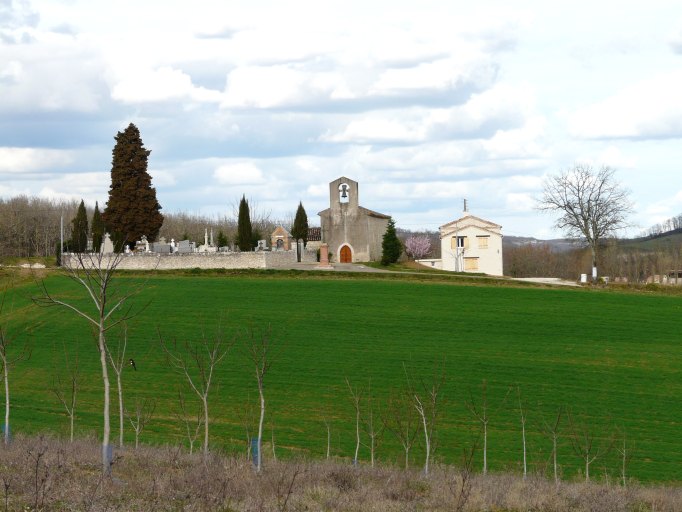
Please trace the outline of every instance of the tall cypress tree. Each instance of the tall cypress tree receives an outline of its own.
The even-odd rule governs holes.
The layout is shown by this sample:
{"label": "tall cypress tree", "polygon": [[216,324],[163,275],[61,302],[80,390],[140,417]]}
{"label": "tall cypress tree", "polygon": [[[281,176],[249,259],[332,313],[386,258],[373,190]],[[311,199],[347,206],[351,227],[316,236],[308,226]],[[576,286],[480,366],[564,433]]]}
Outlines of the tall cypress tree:
{"label": "tall cypress tree", "polygon": [[243,196],[239,205],[238,217],[237,236],[236,243],[241,251],[251,251],[253,247],[252,232],[252,227],[248,203],[243,194]]}
{"label": "tall cypress tree", "polygon": [[93,252],[99,252],[101,247],[102,242],[104,233],[104,224],[99,209],[97,201],[96,203],[91,224],[91,231],[93,243]]}
{"label": "tall cypress tree", "polygon": [[85,252],[87,248],[88,234],[88,224],[87,213],[82,199],[78,209],[76,215],[72,221],[73,228],[72,229],[71,245],[70,249],[74,252],[79,253]]}
{"label": "tall cypress tree", "polygon": [[116,143],[112,152],[111,183],[108,202],[102,216],[106,228],[111,234],[116,249],[121,250],[124,244],[138,241],[142,235],[146,235],[148,240],[152,241],[156,239],[163,222],[163,217],[160,211],[161,207],[156,199],[156,190],[152,187],[151,178],[147,171],[148,157],[151,152],[144,147],[138,128],[132,123],[122,132],[118,132],[115,137]]}
{"label": "tall cypress tree", "polygon": [[304,240],[304,243],[307,243],[308,230],[308,220],[306,212],[301,202],[299,202],[291,232],[292,236],[297,240],[301,239]]}
{"label": "tall cypress tree", "polygon": [[399,239],[398,239],[395,227],[395,221],[391,218],[388,223],[387,229],[383,237],[382,244],[382,254],[381,265],[387,265],[397,262],[402,252],[402,245]]}

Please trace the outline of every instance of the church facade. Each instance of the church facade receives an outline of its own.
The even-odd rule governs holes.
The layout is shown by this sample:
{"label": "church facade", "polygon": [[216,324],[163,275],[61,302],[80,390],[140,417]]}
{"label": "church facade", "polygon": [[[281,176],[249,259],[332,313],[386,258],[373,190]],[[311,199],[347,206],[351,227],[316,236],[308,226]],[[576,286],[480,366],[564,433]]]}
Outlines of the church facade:
{"label": "church facade", "polygon": [[330,207],[318,213],[321,219],[322,240],[327,243],[334,262],[347,263],[380,260],[382,255],[382,240],[387,228],[390,216],[370,210],[359,205],[359,199],[358,195],[359,187],[357,182],[346,177],[341,177],[329,183],[330,201]]}

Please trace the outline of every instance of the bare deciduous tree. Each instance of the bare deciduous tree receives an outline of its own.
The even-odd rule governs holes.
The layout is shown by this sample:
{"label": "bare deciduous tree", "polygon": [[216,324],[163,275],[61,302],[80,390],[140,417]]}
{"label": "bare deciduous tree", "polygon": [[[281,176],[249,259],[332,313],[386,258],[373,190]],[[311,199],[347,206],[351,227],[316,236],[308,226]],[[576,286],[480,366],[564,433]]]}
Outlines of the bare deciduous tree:
{"label": "bare deciduous tree", "polygon": [[632,442],[629,442],[624,429],[619,429],[619,440],[616,449],[621,459],[621,474],[622,486],[625,488],[627,485],[627,481],[626,470],[632,456],[633,449]]}
{"label": "bare deciduous tree", "polygon": [[193,453],[194,444],[196,441],[203,425],[203,412],[199,406],[196,416],[191,415],[188,410],[184,394],[181,387],[178,391],[179,411],[177,411],[176,415],[182,422],[184,426],[190,449],[190,454]]}
{"label": "bare deciduous tree", "polygon": [[405,453],[405,469],[409,469],[409,457],[410,451],[415,442],[419,427],[416,410],[412,403],[412,400],[408,390],[403,390],[389,398],[384,421],[385,428],[395,436],[399,441]]}
{"label": "bare deciduous tree", "polygon": [[44,281],[42,283],[42,294],[33,298],[34,302],[42,307],[57,306],[66,308],[84,319],[93,327],[96,334],[104,390],[103,410],[102,464],[104,473],[108,474],[111,470],[112,457],[110,447],[110,385],[108,363],[108,349],[106,335],[111,328],[131,318],[131,307],[124,308],[127,301],[141,290],[142,285],[126,289],[111,288],[117,269],[123,255],[116,253],[112,254],[92,253],[76,253],[72,257],[63,259],[62,266],[65,275],[83,288],[94,309],[89,310],[69,300],[55,297],[49,292]]}
{"label": "bare deciduous tree", "polygon": [[195,343],[186,340],[179,348],[176,340],[169,347],[159,332],[161,346],[167,357],[169,364],[174,368],[176,372],[184,376],[189,386],[201,401],[204,415],[204,440],[203,447],[204,457],[208,457],[209,441],[209,407],[208,398],[216,368],[224,358],[235,340],[225,341],[222,331],[219,329],[212,339],[203,334],[201,340]]}
{"label": "bare deciduous tree", "polygon": [[383,422],[377,420],[375,410],[375,400],[372,394],[371,383],[371,379],[369,380],[367,391],[367,405],[365,414],[362,422],[363,428],[369,440],[370,457],[371,467],[375,467],[375,458],[376,450],[383,434],[385,426]]}
{"label": "bare deciduous tree", "polygon": [[262,438],[266,404],[264,392],[264,379],[270,368],[277,353],[274,349],[272,336],[270,327],[261,331],[251,326],[247,331],[246,336],[246,348],[248,356],[255,369],[255,373],[259,394],[260,412],[258,428],[256,463],[256,471],[260,472],[262,465]]}
{"label": "bare deciduous tree", "polygon": [[559,484],[558,459],[558,441],[560,433],[560,425],[564,409],[563,407],[559,407],[556,416],[553,421],[549,422],[543,418],[542,433],[552,441],[552,453],[553,473],[555,484]]}
{"label": "bare deciduous tree", "polygon": [[346,383],[351,395],[351,400],[354,408],[355,416],[355,421],[356,443],[353,461],[354,466],[358,464],[359,449],[361,442],[360,433],[361,411],[361,404],[363,392],[361,388],[352,386],[348,378],[346,376]]}
{"label": "bare deciduous tree", "polygon": [[544,184],[544,192],[536,207],[541,211],[554,212],[561,214],[554,225],[569,237],[583,240],[590,248],[592,255],[592,276],[595,281],[597,277],[597,264],[600,245],[607,237],[615,234],[618,230],[627,226],[627,215],[632,212],[632,204],[627,190],[621,187],[614,177],[614,170],[604,165],[598,171],[585,164],[576,164],[573,168],[547,178]]}
{"label": "bare deciduous tree", "polygon": [[[466,405],[472,414],[481,424],[483,439],[483,475],[487,474],[488,469],[487,448],[487,440],[489,417],[489,406],[487,392],[487,383],[485,378],[482,383],[482,395],[481,404],[477,405],[472,393],[470,389],[470,398]],[[507,392],[502,403],[504,403],[511,392],[511,387]]]}
{"label": "bare deciduous tree", "polygon": [[137,449],[139,445],[139,437],[142,432],[153,416],[156,405],[156,400],[154,399],[142,398],[144,399],[136,398],[134,404],[134,410],[130,412],[126,410],[126,414],[133,429],[135,434],[135,449]]}
{"label": "bare deciduous tree", "polygon": [[570,429],[570,438],[573,449],[577,456],[581,458],[584,464],[585,476],[586,481],[590,481],[590,466],[598,459],[606,455],[612,449],[614,442],[613,437],[607,439],[596,436],[588,424],[587,417],[577,418],[576,415],[569,412],[568,417]]}
{"label": "bare deciduous tree", "polygon": [[520,418],[522,429],[522,437],[523,459],[523,478],[526,479],[527,473],[527,456],[526,433],[526,419],[527,421],[526,413],[524,409],[522,400],[521,395],[520,386],[517,385],[517,393],[518,403]]}
{"label": "bare deciduous tree", "polygon": [[[72,363],[65,345],[64,344],[65,363],[65,367],[68,373],[68,380],[65,384],[62,380],[61,374],[57,373],[53,378],[52,391],[65,409],[69,417],[70,423],[70,442],[73,442],[74,436],[74,426],[77,395],[82,382],[77,353]],[[63,391],[66,386],[67,392]]]}
{"label": "bare deciduous tree", "polygon": [[404,367],[408,388],[412,404],[420,418],[424,434],[425,450],[424,474],[428,476],[429,470],[430,460],[434,447],[434,438],[435,428],[440,410],[440,405],[442,398],[441,393],[441,389],[445,381],[444,364],[440,370],[434,367],[434,373],[430,381],[420,379],[418,383],[413,382],[415,379],[410,377],[406,367]]}
{"label": "bare deciduous tree", "polygon": [[331,424],[328,418],[324,417],[326,418],[323,418],[323,422],[326,428],[327,435],[326,452],[326,459],[328,460],[330,459],[331,451]]}

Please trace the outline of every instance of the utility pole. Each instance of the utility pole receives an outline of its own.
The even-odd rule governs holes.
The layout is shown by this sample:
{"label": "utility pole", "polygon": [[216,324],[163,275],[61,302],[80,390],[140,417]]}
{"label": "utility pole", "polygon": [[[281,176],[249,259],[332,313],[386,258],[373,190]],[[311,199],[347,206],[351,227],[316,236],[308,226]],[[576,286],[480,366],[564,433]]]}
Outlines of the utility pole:
{"label": "utility pole", "polygon": [[62,211],[60,218],[60,250],[59,261],[60,267],[62,264],[62,258],[64,251],[63,245],[64,233],[63,217],[63,213]]}

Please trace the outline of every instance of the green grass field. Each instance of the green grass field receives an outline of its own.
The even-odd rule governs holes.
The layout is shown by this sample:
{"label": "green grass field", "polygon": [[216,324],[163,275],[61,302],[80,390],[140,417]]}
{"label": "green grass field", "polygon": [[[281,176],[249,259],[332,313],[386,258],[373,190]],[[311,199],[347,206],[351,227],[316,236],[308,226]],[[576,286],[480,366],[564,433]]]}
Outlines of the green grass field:
{"label": "green grass field", "polygon": [[[480,402],[482,380],[488,381],[490,470],[519,470],[521,462],[521,432],[516,394],[508,394],[509,387],[519,385],[527,414],[529,460],[532,470],[546,470],[552,443],[539,432],[544,417],[549,421],[561,405],[570,408],[577,422],[604,440],[621,430],[634,447],[628,474],[643,481],[682,481],[682,348],[680,342],[681,298],[648,293],[621,293],[599,290],[459,285],[454,282],[391,278],[314,277],[306,275],[266,273],[261,275],[225,276],[160,275],[150,278],[134,301],[135,308],[147,307],[130,323],[128,354],[136,360],[138,371],[124,369],[124,393],[129,405],[138,397],[155,397],[158,402],[155,418],[141,437],[143,442],[184,443],[181,423],[173,416],[182,379],[170,370],[161,351],[157,330],[168,340],[199,340],[203,332],[211,336],[220,325],[228,339],[249,323],[261,328],[269,326],[282,349],[265,381],[269,409],[265,439],[269,440],[273,428],[279,455],[324,456],[326,445],[325,417],[331,421],[333,453],[351,458],[354,446],[354,418],[345,376],[354,384],[371,387],[380,408],[392,390],[404,385],[404,364],[414,376],[429,378],[435,365],[444,361],[446,374],[436,456],[441,462],[458,463],[463,449],[477,436],[479,426],[464,404],[471,395]],[[11,374],[12,426],[15,432],[55,431],[65,436],[69,419],[50,390],[54,372],[64,372],[63,343],[78,356],[86,378],[81,391],[76,423],[80,436],[101,430],[101,382],[97,350],[86,322],[62,308],[41,309],[31,304],[29,297],[39,292],[31,282],[22,282],[9,296],[4,309],[13,308],[7,331],[18,341],[29,336],[33,350],[30,362],[18,364]],[[255,413],[257,388],[239,339],[220,369],[211,396],[212,444],[228,451],[245,450],[245,421]],[[570,448],[568,422],[563,419],[559,460],[566,478],[574,478],[581,463]],[[63,277],[49,277],[45,283],[54,295],[82,298],[82,290]],[[619,456],[615,451],[593,464],[591,471],[594,476],[618,475]],[[402,454],[397,444],[387,433],[377,452],[381,461],[400,463]],[[120,277],[121,287],[143,282],[142,277]],[[113,438],[118,438],[115,397],[112,403]],[[423,451],[419,445],[411,457],[416,465],[421,461]],[[359,458],[369,460],[368,450],[363,447]],[[132,429],[127,428],[126,441],[132,440]]]}

